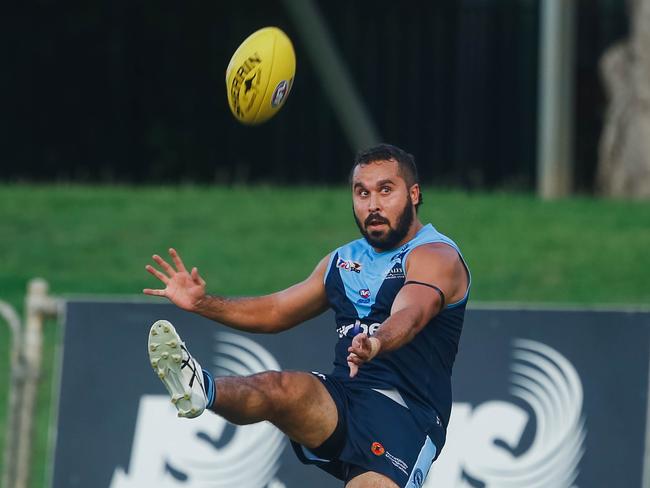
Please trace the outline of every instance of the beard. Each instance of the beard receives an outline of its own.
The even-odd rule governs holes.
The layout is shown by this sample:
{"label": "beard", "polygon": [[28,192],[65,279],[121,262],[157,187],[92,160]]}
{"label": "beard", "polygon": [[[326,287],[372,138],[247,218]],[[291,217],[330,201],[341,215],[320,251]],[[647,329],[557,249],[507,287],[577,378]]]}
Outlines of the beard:
{"label": "beard", "polygon": [[[394,249],[404,238],[408,232],[414,219],[414,213],[411,201],[407,199],[404,208],[398,217],[394,229],[387,219],[377,214],[370,214],[365,220],[363,224],[359,220],[353,210],[354,219],[361,233],[369,244],[373,247],[384,251]],[[388,226],[388,231],[384,232],[380,231],[368,231],[367,227],[372,221],[384,223]]]}

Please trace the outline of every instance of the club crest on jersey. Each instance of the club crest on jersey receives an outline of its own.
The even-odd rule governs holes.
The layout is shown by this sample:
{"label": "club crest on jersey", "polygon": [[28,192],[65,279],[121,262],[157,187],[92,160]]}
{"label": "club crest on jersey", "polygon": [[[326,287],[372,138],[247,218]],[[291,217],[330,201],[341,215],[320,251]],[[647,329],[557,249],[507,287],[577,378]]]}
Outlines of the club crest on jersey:
{"label": "club crest on jersey", "polygon": [[352,271],[358,273],[360,273],[362,267],[361,263],[356,262],[351,260],[345,260],[339,257],[336,264],[337,268],[343,269],[348,271]]}
{"label": "club crest on jersey", "polygon": [[358,292],[361,298],[356,302],[358,303],[368,303],[372,300],[370,300],[371,293],[369,289],[362,289]]}

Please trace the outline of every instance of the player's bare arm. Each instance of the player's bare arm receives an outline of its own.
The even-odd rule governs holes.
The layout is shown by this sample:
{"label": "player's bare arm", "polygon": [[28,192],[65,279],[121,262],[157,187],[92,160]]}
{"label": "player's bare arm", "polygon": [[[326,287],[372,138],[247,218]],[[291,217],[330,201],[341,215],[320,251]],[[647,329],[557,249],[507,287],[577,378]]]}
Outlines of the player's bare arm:
{"label": "player's bare arm", "polygon": [[371,360],[378,354],[398,349],[412,340],[432,318],[440,312],[446,303],[453,303],[463,298],[468,286],[467,272],[457,252],[446,244],[436,243],[421,246],[413,250],[409,256],[406,265],[406,284],[397,295],[391,309],[391,315],[371,338],[364,333],[355,336],[349,349],[348,363],[350,367],[350,377],[355,376],[360,365]]}
{"label": "player's bare arm", "polygon": [[307,279],[284,290],[268,295],[257,297],[227,298],[206,293],[206,283],[194,266],[189,272],[177,251],[172,248],[169,252],[173,265],[158,255],[154,255],[153,259],[160,269],[148,264],[145,269],[164,284],[166,288],[158,289],[145,288],[142,292],[148,295],[165,297],[180,308],[195,313],[237,329],[249,332],[272,333],[288,329],[323,312],[328,306],[323,280],[328,260],[328,256],[324,257]]}

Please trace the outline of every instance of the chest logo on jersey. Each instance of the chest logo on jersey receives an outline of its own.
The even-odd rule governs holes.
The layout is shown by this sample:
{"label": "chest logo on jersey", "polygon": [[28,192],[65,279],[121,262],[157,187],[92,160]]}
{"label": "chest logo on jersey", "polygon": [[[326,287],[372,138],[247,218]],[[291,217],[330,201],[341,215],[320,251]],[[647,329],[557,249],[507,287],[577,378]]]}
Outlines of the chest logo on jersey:
{"label": "chest logo on jersey", "polygon": [[339,257],[338,257],[336,266],[338,268],[359,273],[361,272],[362,267],[361,263],[356,262],[351,260],[345,260]]}
{"label": "chest logo on jersey", "polygon": [[340,339],[346,336],[351,338],[360,333],[365,333],[370,336],[374,335],[377,330],[381,327],[381,323],[374,323],[369,325],[361,323],[358,319],[354,323],[337,327],[337,331]]}

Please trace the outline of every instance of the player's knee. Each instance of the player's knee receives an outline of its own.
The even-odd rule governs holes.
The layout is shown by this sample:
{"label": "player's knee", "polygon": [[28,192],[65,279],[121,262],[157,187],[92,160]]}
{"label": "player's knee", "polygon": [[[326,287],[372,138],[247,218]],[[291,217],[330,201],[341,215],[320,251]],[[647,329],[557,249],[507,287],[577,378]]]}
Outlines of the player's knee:
{"label": "player's knee", "polygon": [[253,379],[257,389],[262,392],[264,396],[271,402],[280,395],[283,388],[282,372],[268,371],[267,372],[259,373],[252,376],[249,378]]}
{"label": "player's knee", "polygon": [[269,371],[259,375],[259,380],[263,385],[264,390],[269,402],[270,415],[273,417],[286,412],[287,407],[299,400],[300,394],[300,389],[296,383],[296,379],[293,374],[286,372]]}

